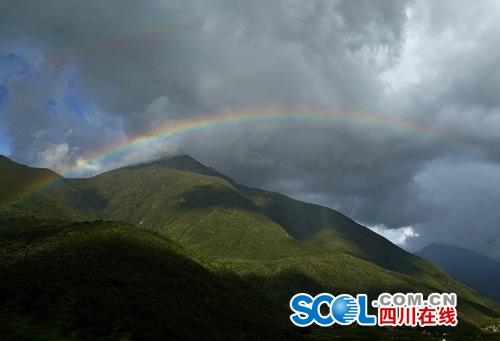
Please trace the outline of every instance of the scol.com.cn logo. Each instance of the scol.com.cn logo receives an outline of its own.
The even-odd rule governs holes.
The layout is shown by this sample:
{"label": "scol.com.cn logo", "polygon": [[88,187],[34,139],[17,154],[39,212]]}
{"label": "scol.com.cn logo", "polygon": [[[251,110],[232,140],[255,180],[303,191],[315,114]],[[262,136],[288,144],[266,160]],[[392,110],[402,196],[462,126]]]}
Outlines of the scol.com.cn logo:
{"label": "scol.com.cn logo", "polygon": [[293,296],[290,301],[290,307],[293,312],[289,317],[293,324],[299,327],[305,327],[315,324],[322,327],[328,327],[335,324],[342,325],[349,325],[355,322],[362,326],[456,326],[458,322],[457,317],[457,295],[453,293],[433,293],[428,295],[426,300],[422,293],[398,293],[394,294],[386,293],[380,294],[377,299],[371,302],[371,306],[377,310],[376,316],[368,313],[368,298],[366,294],[359,294],[355,297],[348,294],[342,294],[337,296],[327,293],[321,293],[314,297],[305,293],[300,293]]}

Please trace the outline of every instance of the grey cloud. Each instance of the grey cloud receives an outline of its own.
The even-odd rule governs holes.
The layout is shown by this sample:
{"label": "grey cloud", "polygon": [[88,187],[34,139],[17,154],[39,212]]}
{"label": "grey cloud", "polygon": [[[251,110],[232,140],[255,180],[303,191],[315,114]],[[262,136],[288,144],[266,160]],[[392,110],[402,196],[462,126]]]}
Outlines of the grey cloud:
{"label": "grey cloud", "polygon": [[[343,122],[259,122],[200,132],[141,148],[94,170],[146,160],[166,153],[187,152],[246,184],[275,190],[337,208],[361,222],[393,228],[412,225],[421,236],[410,239],[413,246],[438,238],[433,229],[467,246],[465,233],[452,234],[455,229],[465,232],[453,220],[442,220],[450,208],[445,199],[429,200],[430,187],[446,184],[448,191],[468,180],[469,173],[463,171],[449,178],[445,173],[428,171],[438,161],[474,163],[498,161],[500,115],[498,97],[498,38],[499,6],[494,2],[462,2],[459,7],[455,1],[251,1],[72,1],[60,0],[38,1],[0,1],[0,51],[22,50],[38,54],[34,63],[38,74],[33,78],[14,76],[7,83],[10,99],[7,111],[8,132],[13,142],[12,157],[31,163],[59,160],[56,156],[47,159],[47,151],[58,150],[72,162],[89,150],[165,123],[201,115],[211,115],[221,111],[298,108],[329,110],[339,112],[361,112],[367,115],[389,115],[408,120],[438,131],[435,135],[409,131],[395,127],[381,127]],[[62,104],[67,81],[65,68],[73,68],[75,75],[72,86],[80,101],[89,104],[84,120],[63,104],[59,116],[50,115],[45,102],[47,98],[55,98]],[[481,237],[495,235],[493,222],[481,231]],[[465,214],[463,220],[470,221],[471,214]]]}
{"label": "grey cloud", "polygon": [[[364,47],[373,48],[385,46],[392,51],[395,38],[385,40],[386,34],[373,34],[379,29],[393,37],[400,36],[405,18],[401,2],[385,2],[383,7],[375,7],[368,1],[355,12],[349,4],[322,1],[310,2],[283,1],[277,2],[176,2],[150,1],[147,5],[137,2],[94,1],[83,3],[53,0],[44,3],[24,1],[10,3],[2,18],[3,27],[10,37],[32,36],[39,39],[49,63],[75,62],[81,73],[81,87],[106,110],[123,114],[139,112],[156,97],[166,96],[182,111],[202,111],[219,108],[224,105],[314,104],[323,103],[352,107],[376,90],[370,88],[376,83],[376,75],[358,61],[355,52]],[[370,21],[370,31],[359,23]],[[356,48],[352,47],[352,40],[356,40]]]}
{"label": "grey cloud", "polygon": [[358,128],[336,122],[323,122],[319,123],[275,125],[267,125],[266,131],[259,129],[248,131],[242,129],[229,132],[217,131],[219,139],[207,145],[202,142],[208,140],[207,136],[191,137],[189,144],[185,144],[184,148],[198,158],[227,172],[240,182],[250,185],[288,193],[292,196],[311,200],[333,207],[365,223],[376,224],[382,221],[389,227],[399,227],[411,223],[424,221],[428,216],[434,214],[436,210],[419,197],[419,186],[414,180],[417,174],[425,168],[427,162],[443,154],[447,148],[432,141],[416,141],[410,144],[407,138],[397,137],[380,128]]}
{"label": "grey cloud", "polygon": [[443,208],[440,214],[431,216],[425,224],[417,225],[422,238],[412,240],[412,248],[419,248],[433,241],[448,243],[474,249],[500,260],[500,215],[497,208],[500,200],[500,194],[498,190],[500,183],[500,165],[492,163],[464,162],[451,162],[443,160],[434,162],[423,172],[419,176],[417,181],[421,184],[421,194],[430,204]]}
{"label": "grey cloud", "polygon": [[[37,46],[41,52],[39,91],[36,110],[19,108],[13,101],[10,106],[10,116],[17,126],[23,125],[19,120],[20,110],[33,131],[45,129],[36,120],[47,120],[42,98],[52,96],[51,89],[60,81],[62,70],[68,64],[74,66],[78,75],[73,84],[83,102],[94,102],[100,111],[123,118],[124,133],[129,135],[168,120],[218,111],[223,108],[260,108],[270,106],[326,106],[339,110],[372,110],[377,101],[379,83],[376,73],[365,59],[368,54],[364,49],[384,48],[395,53],[399,47],[395,37],[400,37],[406,16],[401,1],[384,2],[383,6],[375,6],[370,2],[363,3],[359,11],[352,10],[350,3],[322,1],[304,3],[292,1],[268,2],[182,2],[150,1],[147,5],[137,2],[90,1],[83,4],[78,2],[53,0],[42,3],[35,1],[9,1],[0,21],[2,36],[9,46]],[[33,134],[29,132],[23,136],[14,136],[14,155],[29,163],[34,161],[29,146],[17,141],[30,139]],[[82,134],[89,139],[70,146],[79,150],[92,149],[96,141],[103,143],[104,139]],[[164,113],[151,112],[151,106],[163,98],[168,98],[168,105],[163,106]],[[16,84],[26,82],[26,87],[34,88],[31,80],[15,79]],[[25,96],[10,85],[11,96]],[[77,131],[78,123],[66,122],[68,128]],[[365,21],[370,23],[370,30],[360,24]],[[48,143],[69,142],[52,140]],[[45,143],[36,143],[42,149]]]}

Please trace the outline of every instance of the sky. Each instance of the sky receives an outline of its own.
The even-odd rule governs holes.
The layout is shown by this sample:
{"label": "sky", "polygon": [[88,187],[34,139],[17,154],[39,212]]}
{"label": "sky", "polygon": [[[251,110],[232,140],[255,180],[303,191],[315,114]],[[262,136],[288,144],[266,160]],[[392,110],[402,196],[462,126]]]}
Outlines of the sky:
{"label": "sky", "polygon": [[[65,0],[0,0],[0,152],[21,163],[50,168],[70,176],[89,176],[116,167],[176,154],[188,154],[246,185],[264,188],[337,209],[409,250],[417,250],[435,241],[473,249],[500,260],[500,6],[498,1],[395,1],[343,0],[311,1],[273,0],[241,1],[205,0],[201,1]],[[328,112],[344,118],[328,120],[260,120],[207,128],[131,148],[110,157],[91,159],[87,156],[108,145],[119,144],[159,126],[226,113],[260,112],[265,110],[283,113]]]}

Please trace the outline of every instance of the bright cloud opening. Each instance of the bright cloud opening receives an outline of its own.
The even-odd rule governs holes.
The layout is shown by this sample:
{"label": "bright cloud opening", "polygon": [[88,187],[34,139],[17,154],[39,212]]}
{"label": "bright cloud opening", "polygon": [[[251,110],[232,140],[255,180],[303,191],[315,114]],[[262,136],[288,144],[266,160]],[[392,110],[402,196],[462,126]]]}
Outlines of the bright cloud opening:
{"label": "bright cloud opening", "polygon": [[420,236],[412,226],[406,226],[394,229],[389,229],[383,225],[376,225],[369,227],[371,230],[384,237],[393,243],[402,247],[407,246],[407,241],[410,239],[417,238]]}

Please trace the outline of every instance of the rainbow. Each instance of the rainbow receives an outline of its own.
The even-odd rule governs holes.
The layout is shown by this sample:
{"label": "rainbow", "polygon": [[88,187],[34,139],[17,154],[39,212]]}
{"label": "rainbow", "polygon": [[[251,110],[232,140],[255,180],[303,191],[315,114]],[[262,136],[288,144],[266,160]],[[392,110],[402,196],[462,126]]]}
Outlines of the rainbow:
{"label": "rainbow", "polygon": [[[258,110],[225,111],[215,114],[207,114],[185,119],[178,120],[140,133],[124,141],[118,141],[87,153],[82,156],[74,165],[63,170],[60,174],[64,177],[79,173],[85,165],[102,162],[110,158],[114,158],[125,155],[129,151],[142,147],[154,142],[171,139],[184,135],[212,129],[219,129],[231,126],[239,126],[250,123],[269,122],[309,122],[314,121],[325,122],[329,124],[341,123],[385,129],[393,129],[417,136],[439,141],[461,149],[468,149],[476,153],[487,154],[485,149],[430,126],[415,122],[398,118],[393,116],[370,114],[340,112],[321,109],[305,109],[301,110],[281,109],[262,109]],[[15,203],[41,191],[60,180],[58,174],[44,178],[31,186],[13,200],[9,204]]]}

